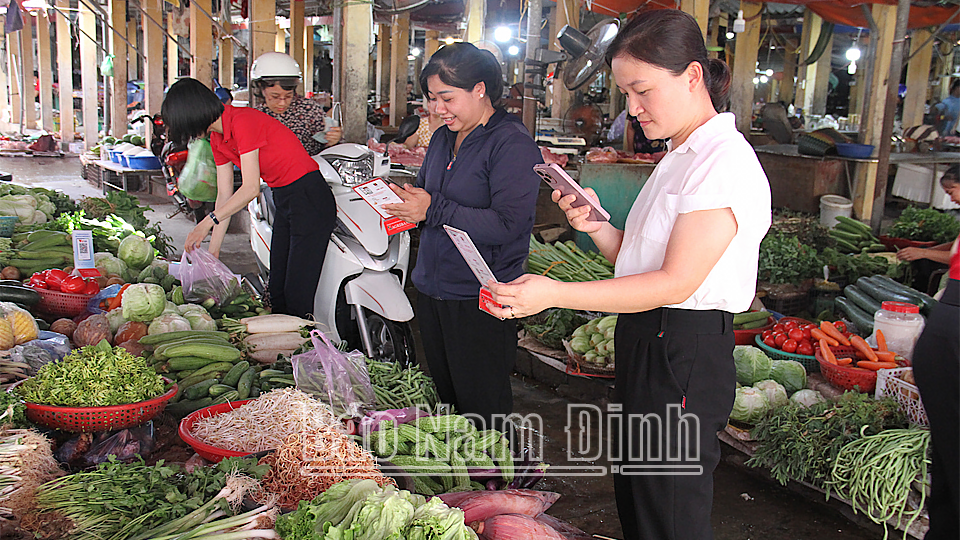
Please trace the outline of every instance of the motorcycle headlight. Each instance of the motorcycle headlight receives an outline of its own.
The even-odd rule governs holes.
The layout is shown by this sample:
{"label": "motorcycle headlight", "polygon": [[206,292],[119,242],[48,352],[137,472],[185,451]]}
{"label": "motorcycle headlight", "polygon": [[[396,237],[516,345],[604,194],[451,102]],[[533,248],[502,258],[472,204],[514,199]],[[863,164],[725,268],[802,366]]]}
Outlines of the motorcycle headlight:
{"label": "motorcycle headlight", "polygon": [[342,184],[348,187],[352,187],[363,183],[373,179],[374,159],[373,153],[369,153],[358,159],[335,158],[329,160],[330,165],[335,169],[340,177]]}

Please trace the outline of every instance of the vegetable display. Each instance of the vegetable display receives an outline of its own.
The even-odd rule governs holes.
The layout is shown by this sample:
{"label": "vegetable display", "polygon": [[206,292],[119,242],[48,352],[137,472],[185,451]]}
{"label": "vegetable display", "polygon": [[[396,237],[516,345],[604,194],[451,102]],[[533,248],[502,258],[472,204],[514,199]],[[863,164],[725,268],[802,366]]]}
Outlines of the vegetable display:
{"label": "vegetable display", "polygon": [[27,282],[27,285],[35,289],[44,289],[73,294],[92,295],[96,294],[100,291],[100,287],[97,281],[91,278],[85,279],[76,275],[69,275],[63,270],[56,268],[52,268],[41,272],[34,273]]}
{"label": "vegetable display", "polygon": [[377,400],[378,409],[398,409],[417,406],[432,410],[440,401],[433,379],[427,375],[416,365],[403,366],[395,362],[384,362],[366,358],[367,369]]}
{"label": "vegetable display", "polygon": [[863,253],[885,251],[885,247],[873,234],[870,226],[846,216],[836,216],[838,222],[835,227],[828,232],[835,240],[837,245],[837,249],[844,253]]}
{"label": "vegetable display", "polygon": [[529,272],[541,274],[556,280],[568,282],[577,282],[594,281],[612,278],[614,265],[608,261],[603,255],[592,252],[586,253],[579,249],[574,242],[540,243],[531,235],[529,255],[527,260]]}
{"label": "vegetable display", "polygon": [[888,231],[889,236],[899,238],[918,241],[932,241],[939,244],[954,241],[960,232],[960,223],[951,215],[933,208],[922,208],[911,206],[904,209]]}
{"label": "vegetable display", "polygon": [[[59,464],[53,456],[50,439],[31,429],[10,429],[7,424],[0,428],[0,514],[9,514],[15,516],[23,516],[33,508],[36,490],[40,485],[62,474]],[[6,424],[6,419],[1,419],[0,425]]]}
{"label": "vegetable display", "polygon": [[767,412],[771,406],[766,393],[760,389],[749,386],[746,386],[736,389],[734,404],[729,419],[748,424],[753,424],[759,421]]}
{"label": "vegetable display", "polygon": [[160,315],[166,305],[166,297],[162,286],[146,283],[130,285],[124,292],[121,303],[123,318],[129,321],[151,321]]}
{"label": "vegetable display", "polygon": [[124,349],[111,347],[105,340],[96,345],[84,347],[73,351],[62,360],[45,365],[39,371],[36,377],[27,380],[17,388],[18,395],[26,401],[41,404],[74,407],[101,407],[136,403],[159,396],[164,392],[164,380],[141,358],[132,356]]}
{"label": "vegetable display", "polygon": [[919,306],[922,314],[928,315],[937,303],[935,299],[926,294],[906,286],[886,276],[860,277],[854,285],[847,286],[844,290],[844,296],[839,297],[835,300],[836,304],[851,321],[855,323],[860,333],[866,335],[872,333],[875,313],[881,308],[882,302],[887,301],[905,302]]}
{"label": "vegetable display", "polygon": [[610,315],[594,319],[576,329],[571,336],[569,346],[573,352],[581,355],[584,362],[602,367],[612,368],[615,364],[615,347],[614,338],[617,319],[618,315]]}
{"label": "vegetable display", "polygon": [[542,315],[526,318],[523,323],[524,330],[545,346],[555,349],[563,349],[562,340],[570,336],[576,328],[588,322],[588,319],[574,310],[556,308],[546,310]]}
{"label": "vegetable display", "polygon": [[17,247],[0,255],[0,262],[5,266],[15,266],[25,276],[53,268],[62,268],[73,263],[73,252],[70,235],[59,231],[39,230],[19,237],[15,235],[13,240]]}
{"label": "vegetable display", "polygon": [[737,382],[742,385],[747,386],[751,386],[757,382],[769,378],[772,362],[770,358],[759,349],[755,347],[743,345],[734,346],[733,357],[737,375]]}
{"label": "vegetable display", "polygon": [[769,312],[762,310],[758,311],[752,311],[735,314],[733,318],[734,330],[747,330],[759,328],[766,326],[771,315]]}
{"label": "vegetable display", "polygon": [[261,363],[271,363],[277,361],[280,356],[289,358],[303,346],[310,346],[310,340],[301,334],[301,329],[313,327],[316,322],[284,314],[263,314],[238,320],[224,316],[217,325],[228,332],[238,340],[251,359]]}

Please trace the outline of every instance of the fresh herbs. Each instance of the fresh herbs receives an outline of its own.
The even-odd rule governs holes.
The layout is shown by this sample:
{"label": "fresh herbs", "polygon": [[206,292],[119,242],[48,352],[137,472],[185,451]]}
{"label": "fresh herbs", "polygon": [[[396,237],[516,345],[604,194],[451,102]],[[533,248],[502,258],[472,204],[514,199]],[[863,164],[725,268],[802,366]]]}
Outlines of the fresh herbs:
{"label": "fresh herbs", "polygon": [[831,275],[837,275],[845,277],[848,283],[853,283],[861,277],[887,274],[891,267],[889,260],[884,257],[866,253],[852,255],[842,253],[833,248],[825,248],[820,255],[822,263],[833,268]]}
{"label": "fresh herbs", "polygon": [[769,467],[774,478],[785,485],[788,480],[805,480],[822,487],[831,479],[834,465],[841,450],[845,445],[859,438],[879,434],[882,430],[906,427],[906,419],[892,399],[875,400],[866,394],[848,390],[836,402],[816,404],[807,409],[793,403],[775,409],[762,420],[751,433],[760,444],[754,456],[747,461],[748,465],[755,467]]}
{"label": "fresh herbs", "polygon": [[148,221],[145,216],[145,211],[153,209],[147,206],[140,206],[137,198],[122,191],[111,191],[103,198],[85,198],[81,200],[80,207],[91,217],[97,219],[103,219],[112,214],[116,215],[137,229],[141,229],[147,225]]}
{"label": "fresh herbs", "polygon": [[25,407],[17,395],[11,392],[4,391],[0,393],[0,427],[7,427],[18,428],[29,427],[32,425],[27,419],[25,415]]}
{"label": "fresh herbs", "polygon": [[760,280],[773,284],[798,284],[804,280],[822,274],[822,264],[814,247],[803,244],[795,236],[772,229],[763,239],[760,246],[758,276]]}
{"label": "fresh herbs", "polygon": [[931,208],[921,208],[910,206],[905,209],[894,223],[888,233],[890,236],[918,241],[931,241],[939,243],[950,242],[957,238],[960,228],[960,222],[950,214]]}
{"label": "fresh herbs", "polygon": [[45,365],[38,372],[37,376],[27,380],[17,388],[18,395],[28,402],[58,406],[81,407],[101,407],[135,403],[159,396],[164,390],[163,380],[143,358],[133,356],[121,347],[112,348],[104,339],[97,346],[89,346],[73,351],[61,361]]}
{"label": "fresh herbs", "polygon": [[562,349],[562,340],[570,336],[576,328],[587,323],[590,319],[573,310],[556,308],[548,310],[543,314],[526,319],[523,323],[523,328],[541,343],[555,349]]}

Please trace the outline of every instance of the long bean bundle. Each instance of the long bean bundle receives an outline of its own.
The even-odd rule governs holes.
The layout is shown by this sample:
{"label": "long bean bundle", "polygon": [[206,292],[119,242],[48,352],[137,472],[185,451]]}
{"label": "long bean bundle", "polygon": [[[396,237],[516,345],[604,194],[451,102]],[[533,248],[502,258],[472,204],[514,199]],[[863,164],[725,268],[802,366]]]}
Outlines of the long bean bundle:
{"label": "long bean bundle", "polygon": [[908,500],[914,480],[919,478],[922,483],[926,483],[930,432],[924,429],[891,429],[850,442],[841,449],[833,466],[832,477],[828,485],[841,497],[850,500],[854,510],[862,510],[873,522],[884,525],[886,539],[887,533],[886,523],[893,518],[904,525],[904,535],[911,524],[919,517],[924,504],[926,489],[920,489],[920,501],[915,510],[908,509]]}
{"label": "long bean bundle", "polygon": [[386,408],[397,409],[416,406],[424,407],[431,411],[440,400],[433,380],[415,365],[405,367],[395,362],[385,362],[367,359],[367,368],[380,411]]}
{"label": "long bean bundle", "polygon": [[528,258],[528,270],[532,273],[540,274],[556,280],[568,282],[576,282],[595,281],[613,278],[613,265],[602,254],[586,253],[579,249],[574,242],[539,243],[532,235],[530,241],[530,250]]}

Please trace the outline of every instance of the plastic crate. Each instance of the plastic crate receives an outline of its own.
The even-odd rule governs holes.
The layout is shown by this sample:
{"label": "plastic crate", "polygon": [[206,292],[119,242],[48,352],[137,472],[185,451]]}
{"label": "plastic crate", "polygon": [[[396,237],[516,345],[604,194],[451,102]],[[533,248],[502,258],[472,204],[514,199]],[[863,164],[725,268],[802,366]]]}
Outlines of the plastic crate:
{"label": "plastic crate", "polygon": [[41,297],[40,301],[37,305],[37,309],[42,312],[52,315],[66,317],[74,317],[83,313],[86,309],[89,301],[94,295],[67,293],[48,289],[34,288],[35,291],[39,293]]}
{"label": "plastic crate", "polygon": [[767,311],[774,311],[782,314],[786,316],[796,315],[808,310],[810,305],[810,296],[808,291],[774,298],[768,295],[760,299]]}
{"label": "plastic crate", "polygon": [[0,237],[10,238],[14,234],[16,225],[19,220],[19,216],[0,216]]}
{"label": "plastic crate", "polygon": [[889,397],[895,400],[911,422],[923,426],[929,426],[929,421],[923,405],[918,387],[903,380],[900,376],[913,368],[883,369],[878,371],[875,393],[875,399],[880,399],[884,397]]}
{"label": "plastic crate", "polygon": [[770,347],[763,343],[760,335],[756,335],[754,345],[759,348],[769,357],[774,360],[789,360],[798,362],[804,366],[805,370],[809,373],[815,373],[820,371],[820,365],[817,361],[815,356],[800,355],[793,353],[788,353],[784,351]]}
{"label": "plastic crate", "polygon": [[131,404],[103,407],[61,407],[25,402],[25,415],[33,423],[47,427],[72,432],[97,432],[117,430],[142,424],[159,415],[164,409],[166,405],[178,392],[178,385],[165,377],[164,382],[172,386],[163,394],[151,399]]}

